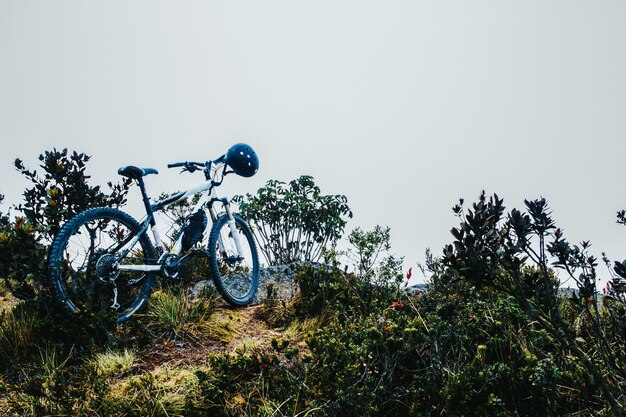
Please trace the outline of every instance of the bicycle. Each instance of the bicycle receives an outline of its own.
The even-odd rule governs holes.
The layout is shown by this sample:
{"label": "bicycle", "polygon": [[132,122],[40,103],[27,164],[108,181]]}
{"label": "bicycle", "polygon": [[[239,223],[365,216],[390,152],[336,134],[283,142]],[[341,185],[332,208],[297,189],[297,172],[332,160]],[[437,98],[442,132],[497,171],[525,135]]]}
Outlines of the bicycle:
{"label": "bicycle", "polygon": [[[236,144],[223,155],[215,160],[203,162],[179,162],[168,164],[168,168],[182,167],[182,171],[191,173],[201,170],[204,174],[205,182],[186,191],[180,192],[155,203],[151,203],[146,191],[144,176],[158,173],[157,169],[126,166],[119,169],[117,173],[135,181],[141,192],[146,215],[140,223],[120,209],[109,207],[92,208],[79,213],[65,223],[54,239],[49,256],[49,277],[55,298],[72,314],[99,314],[112,310],[117,316],[117,323],[123,323],[147,303],[155,283],[155,274],[176,280],[182,268],[195,257],[202,256],[206,260],[216,288],[223,298],[232,306],[245,306],[251,302],[258,287],[259,263],[257,250],[252,233],[245,220],[232,212],[228,199],[218,197],[215,190],[227,174],[234,173],[246,177],[254,175],[258,169],[258,158],[250,145]],[[168,250],[160,236],[155,214],[168,206],[199,194],[199,198],[172,247]],[[208,229],[207,212],[212,222],[208,238],[202,239]],[[152,231],[153,241],[149,237],[148,230]],[[223,211],[215,210],[219,203]],[[202,248],[205,239],[209,244]]]}

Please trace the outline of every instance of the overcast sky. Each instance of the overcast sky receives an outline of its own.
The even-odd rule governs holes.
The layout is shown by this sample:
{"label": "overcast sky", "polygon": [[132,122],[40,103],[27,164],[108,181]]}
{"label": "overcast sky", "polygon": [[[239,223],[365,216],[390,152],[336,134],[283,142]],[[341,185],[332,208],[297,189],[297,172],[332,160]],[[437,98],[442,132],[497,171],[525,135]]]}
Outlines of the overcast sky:
{"label": "overcast sky", "polygon": [[[165,167],[169,161],[215,159],[234,142],[245,141],[256,149],[261,161],[259,173],[250,179],[228,177],[225,194],[253,192],[268,179],[290,180],[302,174],[313,175],[323,192],[346,194],[355,216],[347,227],[391,226],[393,250],[406,258],[406,268],[423,261],[427,246],[440,255],[442,246],[452,240],[448,230],[458,223],[450,209],[460,197],[473,202],[483,188],[504,198],[508,208],[522,208],[524,198],[547,197],[558,223],[572,242],[590,238],[596,255],[605,250],[612,259],[626,258],[626,228],[615,223],[615,212],[626,207],[625,163],[626,147],[626,1],[606,1],[444,1],[293,1],[50,1],[0,0],[0,190],[11,204],[18,202],[25,184],[11,164],[17,156],[34,168],[37,155],[46,149],[67,147],[93,155],[91,171],[96,182],[115,180],[117,167],[128,164],[159,168],[161,175],[149,177],[148,188],[154,195],[195,185],[201,177],[181,176]],[[138,191],[132,190],[130,212],[139,218]]]}

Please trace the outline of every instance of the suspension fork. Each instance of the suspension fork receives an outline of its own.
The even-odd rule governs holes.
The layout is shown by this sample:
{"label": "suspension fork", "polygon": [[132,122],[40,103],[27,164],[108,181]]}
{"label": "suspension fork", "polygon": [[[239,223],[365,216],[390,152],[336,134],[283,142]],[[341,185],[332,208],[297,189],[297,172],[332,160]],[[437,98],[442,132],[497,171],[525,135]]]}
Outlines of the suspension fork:
{"label": "suspension fork", "polygon": [[244,259],[244,252],[242,246],[241,240],[236,227],[236,222],[231,209],[230,208],[230,204],[226,201],[223,205],[226,212],[227,218],[227,222],[231,232],[237,251],[239,258]]}

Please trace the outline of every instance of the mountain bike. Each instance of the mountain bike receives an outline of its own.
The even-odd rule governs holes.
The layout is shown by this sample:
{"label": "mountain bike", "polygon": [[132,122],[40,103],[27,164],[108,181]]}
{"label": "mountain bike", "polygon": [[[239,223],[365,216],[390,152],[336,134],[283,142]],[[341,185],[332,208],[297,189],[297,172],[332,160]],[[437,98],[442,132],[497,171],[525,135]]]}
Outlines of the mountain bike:
{"label": "mountain bike", "polygon": [[[155,284],[155,277],[160,275],[176,281],[183,267],[200,256],[220,295],[233,306],[245,306],[251,302],[258,287],[259,263],[257,250],[252,233],[245,220],[232,212],[228,199],[217,197],[216,190],[227,174],[234,173],[246,177],[254,175],[258,169],[258,158],[252,148],[244,144],[236,144],[218,159],[202,162],[179,162],[168,164],[168,168],[182,167],[182,172],[203,172],[206,181],[197,186],[154,203],[148,197],[144,181],[145,176],[158,173],[157,169],[126,166],[119,169],[118,174],[132,179],[139,187],[147,215],[139,222],[119,209],[108,207],[91,208],[75,215],[60,229],[53,242],[49,256],[49,277],[55,298],[72,314],[117,314],[117,323],[122,323],[142,308],[147,302]],[[167,207],[195,195],[199,197],[170,249],[160,237],[156,214]],[[208,216],[212,224],[209,230]]]}

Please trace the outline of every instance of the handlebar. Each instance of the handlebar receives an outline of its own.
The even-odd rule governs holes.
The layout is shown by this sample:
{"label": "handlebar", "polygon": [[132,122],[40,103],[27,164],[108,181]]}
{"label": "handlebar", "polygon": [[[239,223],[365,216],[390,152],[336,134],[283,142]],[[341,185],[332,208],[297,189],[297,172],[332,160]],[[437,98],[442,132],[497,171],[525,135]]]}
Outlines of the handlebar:
{"label": "handlebar", "polygon": [[223,155],[218,158],[212,161],[200,162],[187,161],[181,162],[170,163],[166,166],[169,168],[183,167],[188,170],[194,171],[199,168],[209,168],[213,165],[216,165],[225,162],[225,155]]}
{"label": "handlebar", "polygon": [[179,162],[171,163],[167,165],[168,168],[183,167],[188,168],[193,166],[194,168],[197,167],[204,167],[208,164],[207,163],[195,162],[186,161],[184,162]]}
{"label": "handlebar", "polygon": [[[225,155],[223,155],[213,161],[199,162],[189,161],[170,163],[166,166],[169,168],[183,167],[182,172],[188,172],[192,173],[196,171],[201,169],[204,171],[206,179],[209,180],[211,179],[211,168],[215,167],[220,164],[224,163],[223,176],[231,172],[226,172]],[[221,184],[220,180],[219,183],[214,183],[215,186]]]}

